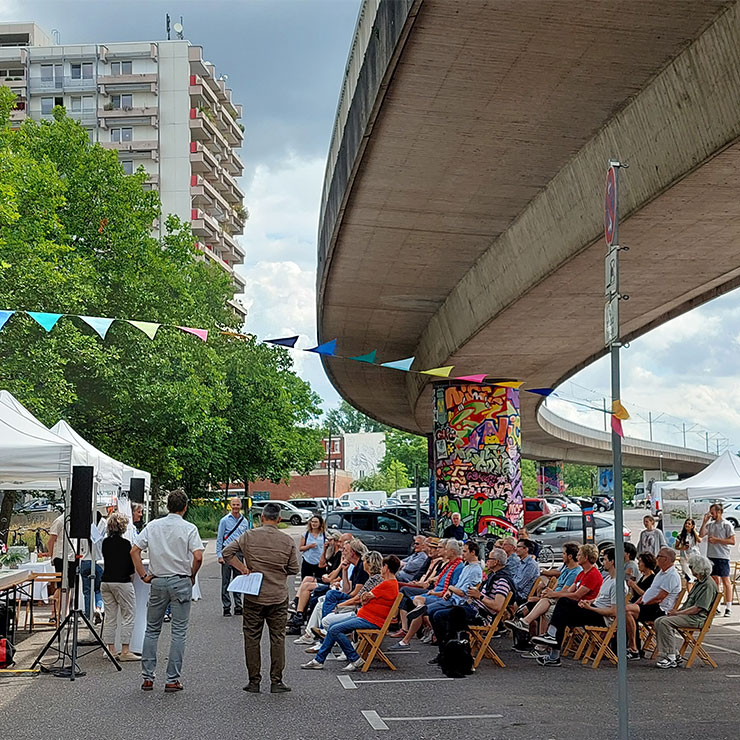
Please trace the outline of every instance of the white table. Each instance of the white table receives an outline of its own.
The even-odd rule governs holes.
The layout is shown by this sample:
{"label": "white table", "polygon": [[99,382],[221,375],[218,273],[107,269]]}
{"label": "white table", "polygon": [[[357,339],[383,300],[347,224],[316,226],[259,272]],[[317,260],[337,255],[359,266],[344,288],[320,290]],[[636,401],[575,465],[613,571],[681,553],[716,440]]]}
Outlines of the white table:
{"label": "white table", "polygon": [[[31,564],[31,562],[20,564],[16,570],[8,571],[11,573],[21,573],[25,572],[29,574],[34,573],[54,573],[54,566],[50,560],[45,560]],[[39,582],[34,582],[33,589],[33,600],[48,602],[48,587],[47,583]],[[27,601],[28,597],[27,593],[19,593],[20,601]]]}

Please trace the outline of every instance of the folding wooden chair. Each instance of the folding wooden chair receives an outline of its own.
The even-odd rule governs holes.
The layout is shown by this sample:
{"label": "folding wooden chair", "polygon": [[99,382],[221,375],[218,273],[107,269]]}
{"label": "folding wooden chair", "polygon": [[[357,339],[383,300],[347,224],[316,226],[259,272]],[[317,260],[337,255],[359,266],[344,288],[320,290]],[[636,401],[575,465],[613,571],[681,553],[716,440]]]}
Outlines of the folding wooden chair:
{"label": "folding wooden chair", "polygon": [[[653,622],[644,623],[640,633],[642,645],[642,649],[645,654],[652,651],[651,657],[654,658],[657,652],[657,638]],[[688,592],[686,584],[684,585],[677,598],[674,604],[674,608],[679,609],[685,598]]]}
{"label": "folding wooden chair", "polygon": [[679,656],[683,657],[688,648],[691,647],[691,651],[686,663],[685,667],[689,669],[697,656],[704,662],[714,668],[718,667],[711,657],[702,646],[703,641],[706,634],[709,630],[723,597],[723,593],[720,589],[714,601],[707,617],[702,627],[690,627],[676,628],[683,638],[684,642],[679,652]]}
{"label": "folding wooden chair", "polygon": [[593,626],[584,626],[585,637],[574,656],[576,660],[581,659],[582,664],[587,665],[590,660],[595,649],[596,651],[593,660],[592,668],[597,668],[604,657],[607,657],[615,666],[618,662],[617,656],[611,648],[611,643],[616,633],[617,621],[615,617],[609,627]]}
{"label": "folding wooden chair", "polygon": [[579,626],[575,627],[566,627],[561,648],[561,657],[568,657],[571,652],[576,653],[580,656],[581,644],[582,646],[586,637],[584,628]]}
{"label": "folding wooden chair", "polygon": [[364,660],[364,664],[361,669],[361,672],[366,672],[369,668],[375,658],[379,658],[393,671],[397,670],[395,666],[388,658],[381,649],[382,642],[386,635],[390,626],[397,614],[401,602],[403,598],[403,594],[399,593],[392,606],[381,628],[365,628],[356,630],[358,640],[357,651]]}
{"label": "folding wooden chair", "polygon": [[732,584],[732,603],[736,604],[740,603],[740,597],[738,593],[738,587],[739,585],[738,580],[740,577],[740,561],[736,561],[733,563]]}
{"label": "folding wooden chair", "polygon": [[471,650],[475,656],[473,666],[474,669],[478,667],[484,657],[488,657],[497,665],[501,667],[505,667],[504,663],[499,657],[490,645],[492,638],[498,629],[502,619],[506,615],[508,607],[513,597],[511,590],[507,595],[501,610],[496,615],[491,625],[485,626],[470,626],[469,629],[471,644]]}
{"label": "folding wooden chair", "polygon": [[29,598],[26,602],[25,610],[24,625],[32,632],[35,626],[59,628],[59,610],[57,602],[50,594],[49,598],[50,613],[48,619],[40,620],[36,619],[36,609],[39,608],[32,603],[35,584],[53,584],[56,588],[60,587],[62,577],[59,573],[32,572],[29,577],[30,587],[30,591]]}

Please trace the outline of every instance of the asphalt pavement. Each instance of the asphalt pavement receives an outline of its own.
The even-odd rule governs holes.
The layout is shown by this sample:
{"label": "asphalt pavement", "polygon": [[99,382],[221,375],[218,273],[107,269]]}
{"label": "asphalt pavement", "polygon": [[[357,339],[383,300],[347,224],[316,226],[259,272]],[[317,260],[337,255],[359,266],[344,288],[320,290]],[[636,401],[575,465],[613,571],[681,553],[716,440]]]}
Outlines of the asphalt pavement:
{"label": "asphalt pavement", "polygon": [[[261,740],[335,738],[401,738],[454,740],[575,740],[616,738],[616,668],[605,663],[597,671],[564,659],[562,668],[542,668],[512,652],[510,639],[497,640],[496,649],[507,665],[503,669],[484,663],[472,677],[451,681],[427,662],[437,650],[415,642],[413,651],[394,656],[398,672],[375,666],[367,674],[341,672],[342,663],[328,660],[322,672],[301,671],[300,664],[310,657],[288,637],[285,680],[294,690],[288,695],[270,695],[265,663],[262,695],[247,694],[240,619],[221,617],[219,568],[210,543],[200,578],[203,600],[193,604],[183,679],[186,689],[181,694],[165,694],[161,677],[151,694],[140,691],[139,664],[127,663],[120,674],[98,652],[81,660],[86,675],[74,681],[45,676],[30,679],[0,677],[0,736],[28,740],[46,737],[85,740],[160,740],[164,737],[213,738],[255,737]],[[642,740],[672,740],[710,734],[712,740],[737,740],[740,712],[736,698],[740,684],[740,605],[732,618],[718,620],[707,641],[719,667],[716,671],[699,664],[688,670],[658,671],[649,660],[629,664],[632,737]],[[160,643],[160,678],[164,671],[169,631],[166,625]]]}

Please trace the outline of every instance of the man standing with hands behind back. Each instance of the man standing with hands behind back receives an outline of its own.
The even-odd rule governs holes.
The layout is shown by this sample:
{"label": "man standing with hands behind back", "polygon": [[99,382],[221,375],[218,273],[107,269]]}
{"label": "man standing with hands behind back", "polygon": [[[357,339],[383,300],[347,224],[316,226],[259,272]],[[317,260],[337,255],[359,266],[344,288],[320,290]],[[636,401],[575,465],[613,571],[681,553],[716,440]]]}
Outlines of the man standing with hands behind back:
{"label": "man standing with hands behind back", "polygon": [[[281,681],[285,663],[285,639],[288,605],[287,577],[298,573],[299,569],[296,545],[293,538],[277,529],[281,511],[278,505],[268,502],[264,507],[261,517],[262,526],[245,532],[235,541],[231,541],[224,549],[222,554],[224,561],[244,575],[258,571],[263,577],[259,593],[255,596],[243,594],[243,628],[245,648],[245,656],[249,680],[244,690],[251,693],[260,693],[261,671],[260,641],[265,621],[269,630],[271,662],[270,672],[271,693],[284,693],[292,690]],[[236,556],[239,552],[243,557],[243,562]]]}
{"label": "man standing with hands behind back", "polygon": [[242,503],[238,497],[233,497],[230,501],[230,513],[224,516],[219,523],[216,544],[216,550],[218,561],[221,565],[221,597],[224,617],[231,616],[231,600],[233,595],[234,607],[234,615],[242,615],[242,597],[239,592],[228,592],[228,587],[233,577],[239,574],[236,569],[226,563],[223,557],[223,550],[225,546],[237,540],[249,528],[249,524],[241,513]]}
{"label": "man standing with hands behind back", "polygon": [[735,543],[734,528],[731,523],[723,518],[723,505],[716,503],[710,506],[709,512],[704,515],[699,537],[707,536],[707,556],[713,565],[711,574],[717,586],[723,585],[725,607],[724,614],[725,618],[731,616],[732,593],[732,585],[730,577],[730,568],[731,548]]}

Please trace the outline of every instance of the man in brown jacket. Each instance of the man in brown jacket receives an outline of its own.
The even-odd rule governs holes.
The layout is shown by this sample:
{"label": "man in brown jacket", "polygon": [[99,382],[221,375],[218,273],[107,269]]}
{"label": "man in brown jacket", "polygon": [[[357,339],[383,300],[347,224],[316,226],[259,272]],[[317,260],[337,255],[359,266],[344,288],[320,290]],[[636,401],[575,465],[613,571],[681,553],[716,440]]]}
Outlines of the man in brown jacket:
{"label": "man in brown jacket", "polygon": [[[244,533],[224,548],[222,554],[224,561],[243,574],[258,572],[263,576],[259,594],[255,596],[244,594],[243,605],[243,628],[245,648],[245,655],[249,681],[243,690],[253,693],[260,693],[261,668],[260,642],[264,624],[266,621],[270,637],[271,666],[270,671],[271,693],[284,693],[292,690],[281,681],[285,662],[285,649],[284,644],[288,605],[287,577],[299,573],[299,568],[296,545],[292,537],[280,531],[277,526],[280,519],[280,509],[276,504],[266,503],[261,518],[262,526]],[[243,557],[243,562],[236,556],[239,551]]]}

